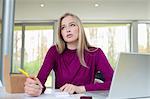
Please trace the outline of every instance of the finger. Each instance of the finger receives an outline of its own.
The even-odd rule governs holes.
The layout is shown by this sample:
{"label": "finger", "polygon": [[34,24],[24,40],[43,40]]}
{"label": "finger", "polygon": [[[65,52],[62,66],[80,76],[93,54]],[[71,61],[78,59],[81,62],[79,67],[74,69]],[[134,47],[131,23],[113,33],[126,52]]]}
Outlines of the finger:
{"label": "finger", "polygon": [[31,91],[33,90],[25,92],[29,95],[34,96],[39,96],[40,95],[38,91]]}
{"label": "finger", "polygon": [[26,86],[37,89],[43,89],[37,84],[29,84]]}
{"label": "finger", "polygon": [[24,84],[26,86],[36,88],[41,88],[38,84],[32,83],[30,83],[26,81]]}
{"label": "finger", "polygon": [[25,91],[32,90],[38,90],[35,88],[30,86],[26,86],[24,87]]}
{"label": "finger", "polygon": [[75,92],[75,86],[71,84],[68,89],[68,91],[71,95],[72,94]]}
{"label": "finger", "polygon": [[29,78],[33,78],[31,79],[37,78],[33,75],[29,75]]}
{"label": "finger", "polygon": [[33,76],[32,76],[28,79],[30,83],[33,83],[40,86],[41,90],[43,87],[41,83],[38,78],[37,78]]}
{"label": "finger", "polygon": [[27,78],[26,81],[27,83],[36,84],[36,80],[35,80],[31,78]]}
{"label": "finger", "polygon": [[28,95],[31,91],[32,93],[34,89],[30,87],[25,87],[24,90],[25,88],[25,93],[28,93]]}
{"label": "finger", "polygon": [[24,85],[25,87],[28,83],[29,82],[25,81]]}
{"label": "finger", "polygon": [[73,89],[68,93],[72,94],[76,91]]}
{"label": "finger", "polygon": [[40,91],[40,89],[28,89],[27,91],[31,93],[31,92],[35,93],[39,93]]}
{"label": "finger", "polygon": [[72,85],[72,86],[69,93],[72,94],[76,91],[74,90],[76,90],[74,85]]}
{"label": "finger", "polygon": [[28,95],[36,96],[40,95],[41,91],[41,89],[37,89],[29,87],[25,87],[25,93],[30,94]]}
{"label": "finger", "polygon": [[26,93],[27,89],[27,86],[24,86],[24,90]]}
{"label": "finger", "polygon": [[69,84],[65,87],[64,91],[70,93],[70,91],[71,91],[73,86],[70,84]]}
{"label": "finger", "polygon": [[72,93],[76,92],[76,86],[72,84],[69,84],[67,91],[71,94],[74,94]]}
{"label": "finger", "polygon": [[66,85],[63,85],[60,89],[62,92],[68,84],[64,84]]}
{"label": "finger", "polygon": [[61,88],[60,86],[60,90],[63,91],[65,87],[65,86],[64,84]]}

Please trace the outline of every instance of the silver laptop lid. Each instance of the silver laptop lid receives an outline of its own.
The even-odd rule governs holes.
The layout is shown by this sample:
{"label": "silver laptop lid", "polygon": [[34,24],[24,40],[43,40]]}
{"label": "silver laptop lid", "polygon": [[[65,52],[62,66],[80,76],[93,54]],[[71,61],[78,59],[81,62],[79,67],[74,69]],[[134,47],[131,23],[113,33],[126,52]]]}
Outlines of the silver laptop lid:
{"label": "silver laptop lid", "polygon": [[127,53],[120,53],[120,55],[117,66],[115,70],[111,86],[108,98],[111,99],[129,98],[144,97],[150,96],[150,54],[145,54]]}

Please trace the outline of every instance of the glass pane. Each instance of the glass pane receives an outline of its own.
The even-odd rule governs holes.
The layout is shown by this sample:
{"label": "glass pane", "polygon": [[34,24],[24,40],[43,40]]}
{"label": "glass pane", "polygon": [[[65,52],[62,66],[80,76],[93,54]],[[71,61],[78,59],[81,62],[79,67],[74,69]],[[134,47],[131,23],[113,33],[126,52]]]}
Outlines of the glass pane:
{"label": "glass pane", "polygon": [[14,30],[13,41],[13,60],[12,65],[13,63],[12,71],[13,73],[17,73],[18,71],[16,67],[16,66],[20,67],[21,65],[21,54],[22,40],[22,27],[20,26],[15,26]]}
{"label": "glass pane", "polygon": [[102,48],[102,49],[107,57],[109,61],[113,68],[116,66],[117,60],[117,59],[119,52],[129,52],[130,50],[130,42],[129,44],[130,40],[129,38],[130,30],[130,24],[86,24],[84,25],[85,29],[85,32],[88,40],[91,45]]}
{"label": "glass pane", "polygon": [[[38,72],[42,64],[45,57],[46,53],[50,47],[51,45],[52,47],[53,41],[53,30],[52,26],[26,26],[25,31],[25,42],[24,59],[24,69],[31,74],[36,75],[37,75]],[[52,86],[52,75],[50,75],[46,83],[46,86]]]}
{"label": "glass pane", "polygon": [[138,24],[138,51],[142,53],[150,53],[150,24]]}
{"label": "glass pane", "polygon": [[[19,72],[16,67],[16,66],[21,67],[31,75],[37,75],[38,72],[42,64],[46,54],[48,50],[53,43],[53,25],[47,26],[43,25],[45,26],[25,26],[25,29],[24,34],[25,32],[24,41],[24,53],[21,53],[22,47],[22,26],[15,26],[14,32],[13,45],[13,61],[12,72],[15,73],[19,73]],[[50,74],[46,83],[46,87],[52,87],[52,75]],[[24,60],[21,62],[21,57]],[[23,63],[23,66],[20,64]]]}

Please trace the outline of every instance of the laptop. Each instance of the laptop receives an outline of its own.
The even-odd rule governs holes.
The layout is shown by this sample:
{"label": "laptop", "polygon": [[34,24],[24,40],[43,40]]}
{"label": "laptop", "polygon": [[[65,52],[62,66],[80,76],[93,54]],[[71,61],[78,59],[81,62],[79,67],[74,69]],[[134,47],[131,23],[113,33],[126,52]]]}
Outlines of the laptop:
{"label": "laptop", "polygon": [[2,84],[1,79],[0,82],[0,88],[3,87]]}
{"label": "laptop", "polygon": [[139,98],[150,97],[150,54],[146,54],[132,53],[120,53],[120,54],[117,66],[114,73],[113,77],[112,82],[108,96],[105,98],[110,99],[135,98]]}

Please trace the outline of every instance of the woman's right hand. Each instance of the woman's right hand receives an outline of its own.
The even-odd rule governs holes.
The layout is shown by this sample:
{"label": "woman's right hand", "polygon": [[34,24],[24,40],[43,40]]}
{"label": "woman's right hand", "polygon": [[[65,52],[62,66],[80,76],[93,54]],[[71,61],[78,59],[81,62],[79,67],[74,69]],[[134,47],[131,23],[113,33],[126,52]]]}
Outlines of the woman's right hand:
{"label": "woman's right hand", "polygon": [[31,96],[37,96],[41,95],[43,87],[41,83],[38,78],[32,77],[31,78],[27,78],[25,84],[24,89],[25,93],[26,93]]}

